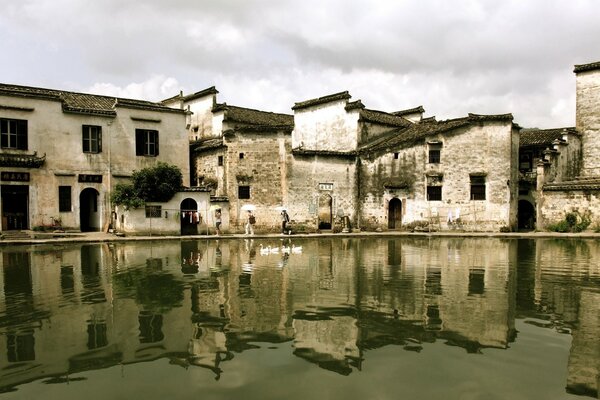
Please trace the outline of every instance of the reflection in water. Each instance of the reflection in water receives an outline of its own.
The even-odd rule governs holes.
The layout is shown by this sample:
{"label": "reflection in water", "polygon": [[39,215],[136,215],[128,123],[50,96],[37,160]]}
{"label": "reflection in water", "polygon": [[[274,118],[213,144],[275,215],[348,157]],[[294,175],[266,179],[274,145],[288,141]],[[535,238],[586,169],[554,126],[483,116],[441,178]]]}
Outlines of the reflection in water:
{"label": "reflection in water", "polygon": [[[522,397],[552,393],[556,397],[573,394],[597,397],[600,368],[600,248],[596,242],[579,240],[504,240],[487,238],[471,239],[333,239],[294,241],[286,237],[285,241],[235,240],[134,243],[69,246],[62,248],[2,249],[0,308],[0,359],[0,391],[29,390],[28,382],[77,383],[83,392],[93,376],[73,376],[84,372],[126,365],[132,367],[143,361],[168,360],[160,374],[174,374],[173,365],[184,371],[204,371],[220,382],[232,381],[245,387],[239,377],[249,373],[257,380],[263,370],[251,365],[263,365],[265,377],[274,362],[280,379],[321,371],[315,378],[327,383],[332,376],[352,375],[357,380],[345,384],[359,385],[361,374],[382,376],[400,368],[401,359],[412,360],[406,374],[421,367],[442,369],[454,360],[463,360],[446,373],[487,371],[477,379],[486,383],[482,393],[496,386],[506,392],[505,380],[516,381],[510,388]],[[545,366],[550,384],[520,385],[510,371],[535,360]],[[394,379],[377,390],[405,390],[416,385],[427,391],[427,381],[404,383]],[[564,352],[568,366],[549,358],[557,348]],[[488,370],[476,367],[483,362],[497,366]],[[308,387],[296,386],[296,392],[310,391]],[[566,347],[556,345],[571,337]],[[537,334],[546,340],[532,340]]]}

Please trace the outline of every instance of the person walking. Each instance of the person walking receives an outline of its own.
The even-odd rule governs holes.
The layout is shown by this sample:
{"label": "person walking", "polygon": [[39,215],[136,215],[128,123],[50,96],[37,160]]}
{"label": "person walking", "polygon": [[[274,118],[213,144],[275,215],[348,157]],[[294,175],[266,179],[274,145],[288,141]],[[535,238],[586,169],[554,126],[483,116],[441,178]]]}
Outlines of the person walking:
{"label": "person walking", "polygon": [[286,230],[290,231],[287,228],[287,224],[289,223],[290,219],[288,214],[286,210],[285,209],[281,211],[281,233],[284,234],[286,233]]}
{"label": "person walking", "polygon": [[216,209],[215,212],[215,223],[216,235],[221,235],[221,231],[220,229],[222,221],[221,220],[221,209]]}
{"label": "person walking", "polygon": [[245,234],[248,235],[254,235],[254,230],[253,225],[255,224],[256,220],[251,210],[248,210],[247,219],[247,221],[245,227]]}

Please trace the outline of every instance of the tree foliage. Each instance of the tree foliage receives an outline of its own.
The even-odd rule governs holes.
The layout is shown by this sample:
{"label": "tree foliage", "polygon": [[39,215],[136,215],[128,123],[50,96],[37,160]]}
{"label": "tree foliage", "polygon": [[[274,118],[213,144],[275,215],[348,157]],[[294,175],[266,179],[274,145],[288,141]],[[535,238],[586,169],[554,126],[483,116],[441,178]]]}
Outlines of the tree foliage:
{"label": "tree foliage", "polygon": [[128,208],[138,208],[148,201],[157,202],[165,202],[171,199],[175,193],[181,189],[183,185],[183,175],[178,167],[162,162],[158,162],[155,166],[142,169],[138,171],[134,171],[131,184],[117,184],[111,196],[111,201],[117,205],[122,205]]}

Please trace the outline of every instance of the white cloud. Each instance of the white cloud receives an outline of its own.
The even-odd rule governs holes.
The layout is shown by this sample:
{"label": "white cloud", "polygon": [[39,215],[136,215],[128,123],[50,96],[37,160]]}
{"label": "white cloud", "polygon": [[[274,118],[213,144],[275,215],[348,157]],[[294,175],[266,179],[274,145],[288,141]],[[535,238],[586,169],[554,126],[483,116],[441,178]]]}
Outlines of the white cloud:
{"label": "white cloud", "polygon": [[355,0],[311,0],[299,1],[259,0],[252,2],[229,0],[212,1],[110,0],[83,2],[76,0],[25,0],[7,5],[0,16],[0,54],[19,54],[0,66],[0,75],[9,83],[87,91],[155,100],[171,96],[183,88],[189,93],[215,84],[228,102],[267,110],[289,112],[294,102],[347,89],[354,97],[363,99],[367,107],[391,110],[422,104],[430,115],[446,118],[463,116],[468,112],[512,112],[521,125],[545,127],[573,125],[574,117],[572,65],[600,60],[599,25],[600,10],[594,0],[563,1],[559,0],[509,0],[501,2],[469,0],[379,0],[367,3]]}
{"label": "white cloud", "polygon": [[178,81],[172,77],[167,77],[160,75],[155,75],[143,82],[131,83],[123,87],[115,85],[111,83],[96,83],[83,91],[95,94],[125,98],[142,99],[152,101],[158,101],[179,94],[180,88]]}

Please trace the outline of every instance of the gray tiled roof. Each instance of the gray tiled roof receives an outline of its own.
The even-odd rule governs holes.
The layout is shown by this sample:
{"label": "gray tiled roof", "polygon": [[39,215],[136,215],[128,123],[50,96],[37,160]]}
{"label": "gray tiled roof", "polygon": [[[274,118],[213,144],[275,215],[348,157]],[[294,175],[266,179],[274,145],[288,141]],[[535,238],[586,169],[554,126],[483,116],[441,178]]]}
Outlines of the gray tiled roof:
{"label": "gray tiled roof", "polygon": [[501,120],[512,121],[512,114],[489,115],[470,114],[466,117],[442,121],[429,120],[414,124],[410,124],[407,128],[399,128],[392,130],[378,138],[361,146],[360,153],[377,153],[389,151],[395,149],[409,147],[415,144],[423,141],[428,137],[434,135],[442,134],[483,121],[492,121]]}
{"label": "gray tiled roof", "polygon": [[62,102],[62,107],[64,112],[68,112],[112,116],[116,116],[116,107],[122,107],[142,109],[165,112],[176,112],[180,113],[184,111],[163,106],[161,104],[148,101],[122,98],[50,89],[7,84],[0,84],[0,95],[48,99]]}
{"label": "gray tiled roof", "polygon": [[399,127],[409,127],[412,123],[403,117],[380,111],[367,109],[362,109],[359,114],[359,121],[369,122]]}
{"label": "gray tiled roof", "polygon": [[351,98],[351,96],[348,91],[345,91],[333,94],[324,96],[317,98],[304,101],[300,102],[296,102],[292,109],[295,110],[306,108],[335,101],[343,100],[347,100]]}
{"label": "gray tiled roof", "polygon": [[520,147],[533,146],[547,146],[552,145],[553,142],[558,139],[562,139],[563,133],[578,134],[578,133],[574,127],[567,127],[565,128],[543,129],[522,129],[520,132]]}
{"label": "gray tiled roof", "polygon": [[355,151],[349,151],[345,152],[328,150],[307,150],[299,148],[294,148],[296,149],[292,149],[292,154],[299,156],[326,156],[341,157],[345,158],[350,157],[355,157],[358,153]]}
{"label": "gray tiled roof", "polygon": [[585,64],[575,65],[573,73],[574,72],[576,73],[600,69],[600,62],[592,62],[594,63],[589,63]]}
{"label": "gray tiled roof", "polygon": [[218,137],[214,138],[201,139],[190,143],[190,147],[191,151],[196,152],[200,152],[219,148],[224,147],[223,141],[223,137]]}
{"label": "gray tiled roof", "polygon": [[294,118],[292,115],[269,112],[246,108],[228,105],[224,103],[222,104],[218,104],[213,108],[213,112],[224,111],[224,121],[252,125],[256,125],[270,127],[293,126],[294,122]]}
{"label": "gray tiled roof", "polygon": [[181,93],[166,99],[159,102],[162,104],[167,104],[177,100],[182,101],[187,101],[207,96],[208,95],[217,94],[219,93],[215,86],[210,87],[202,90],[185,96]]}
{"label": "gray tiled roof", "polygon": [[398,116],[400,116],[407,115],[417,113],[424,113],[425,111],[423,107],[421,106],[417,106],[417,107],[409,109],[402,110],[394,112],[391,113]]}
{"label": "gray tiled roof", "polygon": [[573,180],[561,182],[552,183],[548,183],[543,186],[543,190],[548,191],[578,190],[600,190],[600,176],[591,176],[589,177],[583,177],[577,178]]}

